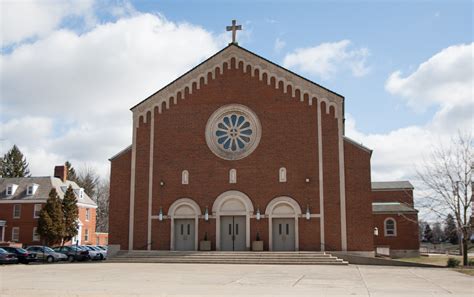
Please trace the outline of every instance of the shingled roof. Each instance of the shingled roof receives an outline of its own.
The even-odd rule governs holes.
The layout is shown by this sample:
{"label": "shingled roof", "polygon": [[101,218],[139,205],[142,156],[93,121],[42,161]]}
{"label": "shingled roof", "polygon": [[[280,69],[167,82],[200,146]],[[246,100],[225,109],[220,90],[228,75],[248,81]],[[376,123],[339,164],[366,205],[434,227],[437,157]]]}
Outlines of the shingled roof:
{"label": "shingled roof", "polygon": [[[58,196],[62,199],[67,188],[70,186],[75,190],[79,190],[80,188],[75,182],[67,180],[63,182],[61,179],[50,176],[45,176],[43,177],[33,177],[11,178],[0,178],[0,203],[3,201],[35,201],[42,200],[46,201],[49,197],[49,193],[53,187],[57,190]],[[78,203],[93,207],[97,207],[96,204],[85,192],[82,199],[78,198]],[[9,184],[19,185],[13,195],[9,196],[6,195],[6,189]],[[27,187],[32,184],[37,184],[38,188],[33,195],[27,195]]]}
{"label": "shingled roof", "polygon": [[373,213],[379,214],[386,213],[415,213],[415,215],[418,211],[412,207],[404,203],[396,202],[373,202],[372,205],[372,209]]}

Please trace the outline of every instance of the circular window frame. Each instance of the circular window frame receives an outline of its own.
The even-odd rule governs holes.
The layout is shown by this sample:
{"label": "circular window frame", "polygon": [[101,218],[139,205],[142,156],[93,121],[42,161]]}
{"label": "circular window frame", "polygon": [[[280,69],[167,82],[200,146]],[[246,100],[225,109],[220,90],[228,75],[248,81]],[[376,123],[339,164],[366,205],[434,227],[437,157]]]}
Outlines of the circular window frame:
{"label": "circular window frame", "polygon": [[[244,158],[251,154],[258,146],[261,138],[261,125],[256,113],[246,106],[239,104],[230,104],[218,108],[209,118],[206,125],[205,136],[207,145],[212,152],[221,159],[230,160],[239,160]],[[234,152],[223,149],[217,142],[217,137],[215,133],[217,125],[223,117],[231,113],[242,114],[250,123],[255,133],[255,135],[244,149]]]}

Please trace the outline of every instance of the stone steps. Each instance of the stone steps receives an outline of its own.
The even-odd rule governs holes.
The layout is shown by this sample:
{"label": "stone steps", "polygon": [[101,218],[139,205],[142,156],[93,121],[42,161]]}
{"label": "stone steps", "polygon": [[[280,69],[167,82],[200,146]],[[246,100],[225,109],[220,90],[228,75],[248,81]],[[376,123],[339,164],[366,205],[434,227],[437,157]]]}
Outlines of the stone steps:
{"label": "stone steps", "polygon": [[347,265],[347,262],[324,252],[221,252],[217,251],[205,252],[149,251],[120,251],[113,257],[109,259],[109,262],[126,263],[185,263],[208,264],[250,264],[291,265]]}

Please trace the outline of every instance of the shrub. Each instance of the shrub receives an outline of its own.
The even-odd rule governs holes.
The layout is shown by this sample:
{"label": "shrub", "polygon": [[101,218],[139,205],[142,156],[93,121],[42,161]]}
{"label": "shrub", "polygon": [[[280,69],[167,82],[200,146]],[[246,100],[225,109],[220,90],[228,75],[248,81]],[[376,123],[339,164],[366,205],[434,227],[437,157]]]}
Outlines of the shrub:
{"label": "shrub", "polygon": [[447,267],[449,267],[454,268],[459,266],[460,262],[460,260],[451,257],[451,258],[448,259],[447,263]]}
{"label": "shrub", "polygon": [[468,262],[468,266],[474,266],[474,259],[469,259]]}

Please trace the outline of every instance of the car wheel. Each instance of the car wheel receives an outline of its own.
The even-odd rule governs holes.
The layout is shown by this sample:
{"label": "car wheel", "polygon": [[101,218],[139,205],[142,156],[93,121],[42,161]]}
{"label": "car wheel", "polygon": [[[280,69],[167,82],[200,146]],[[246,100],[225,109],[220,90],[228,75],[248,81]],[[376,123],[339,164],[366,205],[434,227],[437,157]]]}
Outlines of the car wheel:
{"label": "car wheel", "polygon": [[100,259],[101,261],[105,259],[104,258],[102,254],[100,254]]}
{"label": "car wheel", "polygon": [[68,262],[74,262],[75,258],[74,260],[74,256],[70,255],[69,255],[67,259]]}
{"label": "car wheel", "polygon": [[47,258],[47,262],[50,263],[54,262],[54,258],[52,256],[48,256]]}

